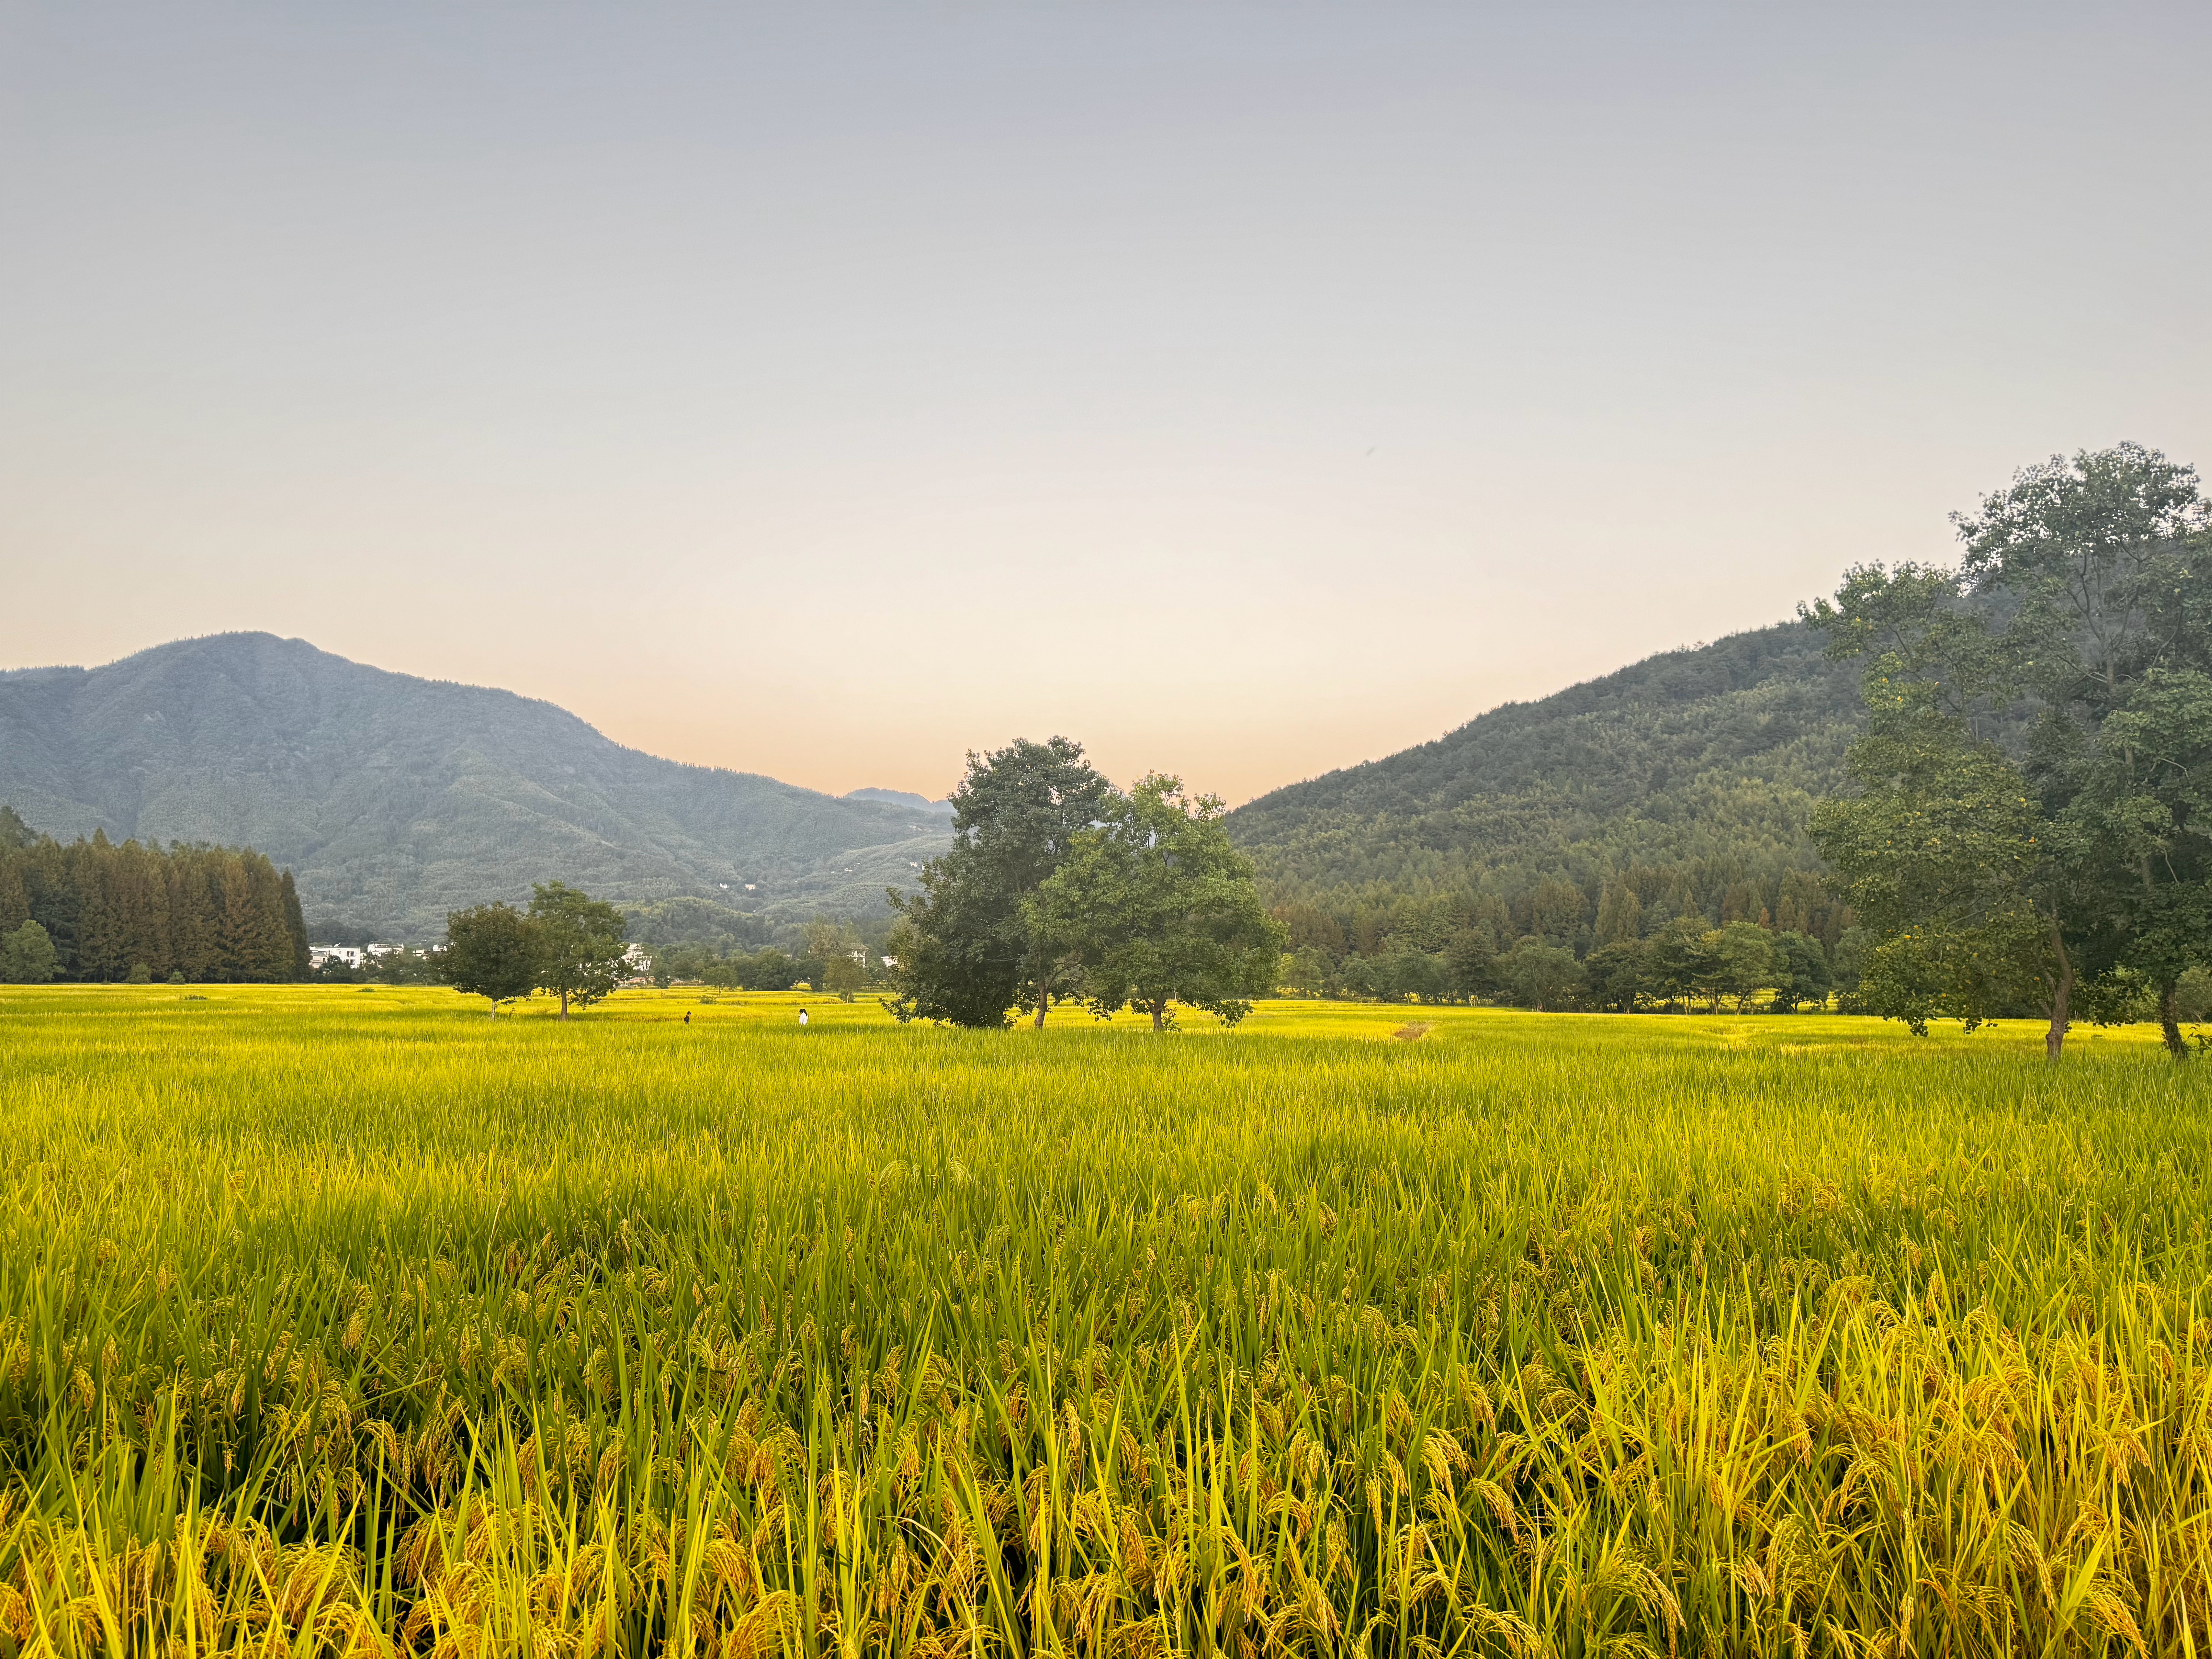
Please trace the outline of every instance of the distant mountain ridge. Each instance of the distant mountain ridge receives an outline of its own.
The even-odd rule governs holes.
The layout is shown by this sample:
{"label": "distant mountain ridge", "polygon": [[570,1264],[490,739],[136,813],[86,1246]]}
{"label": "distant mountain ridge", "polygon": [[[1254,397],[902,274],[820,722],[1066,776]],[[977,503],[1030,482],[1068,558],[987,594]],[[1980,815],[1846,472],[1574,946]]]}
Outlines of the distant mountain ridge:
{"label": "distant mountain ridge", "polygon": [[1537,701],[1504,704],[1429,744],[1263,794],[1229,817],[1231,833],[1255,860],[1271,898],[1279,902],[1372,894],[1491,890],[1509,896],[1554,879],[1595,890],[1609,872],[1631,867],[1682,869],[1694,889],[1818,866],[1805,827],[1813,802],[1841,783],[1844,750],[1863,724],[1856,665],[1826,661],[1821,635],[1790,622],[1656,656]]}
{"label": "distant mountain ridge", "polygon": [[412,939],[436,938],[447,909],[492,897],[526,897],[531,882],[560,878],[624,904],[694,896],[773,917],[880,908],[883,886],[906,879],[948,839],[943,810],[886,799],[840,799],[754,775],[681,764],[622,746],[560,708],[509,692],[387,672],[264,633],[239,633],[173,642],[100,667],[24,669],[0,673],[0,794],[34,828],[65,839],[103,829],[110,838],[251,845],[295,872],[309,923],[342,921]]}
{"label": "distant mountain ridge", "polygon": [[[836,798],[754,775],[681,764],[623,747],[558,707],[503,691],[387,672],[266,634],[230,634],[160,646],[103,667],[0,671],[0,798],[45,833],[251,845],[295,872],[308,919],[422,940],[437,937],[447,910],[557,877],[632,907],[702,900],[732,914],[723,932],[823,913],[868,915],[949,842],[950,803],[872,787]],[[1764,884],[1818,865],[1804,830],[1812,802],[1840,782],[1844,751],[1862,721],[1856,666],[1826,662],[1818,635],[1786,623],[1652,658],[1547,697],[1496,708],[1429,744],[1268,793],[1230,815],[1230,831],[1253,857],[1269,899],[1360,908],[1445,892],[1522,893],[1559,879],[1595,891],[1610,872],[1680,870],[1682,891],[1716,907],[1727,884]]]}
{"label": "distant mountain ridge", "polygon": [[917,811],[950,817],[953,809],[951,799],[933,800],[916,793],[876,787],[865,787],[848,792],[842,799],[848,800],[866,800],[902,806],[908,806]]}

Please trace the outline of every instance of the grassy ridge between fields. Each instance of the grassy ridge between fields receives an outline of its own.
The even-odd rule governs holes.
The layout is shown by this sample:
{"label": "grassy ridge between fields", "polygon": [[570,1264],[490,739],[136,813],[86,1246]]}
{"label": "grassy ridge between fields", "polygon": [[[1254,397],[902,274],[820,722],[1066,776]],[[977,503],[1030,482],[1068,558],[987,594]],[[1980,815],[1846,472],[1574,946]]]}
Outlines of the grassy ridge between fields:
{"label": "grassy ridge between fields", "polygon": [[447,993],[311,988],[0,990],[0,1650],[431,1653],[1908,1653],[2204,1651],[2212,1641],[2212,1328],[2204,1226],[2212,1070],[2172,1066],[2137,1033],[2098,1034],[2050,1073],[2024,1027],[1917,1040],[1871,1021],[1531,1016],[1406,1010],[1269,1003],[1237,1033],[1055,1027],[986,1036],[894,1026],[877,1008],[771,996],[624,994],[585,1019],[492,1019]]}

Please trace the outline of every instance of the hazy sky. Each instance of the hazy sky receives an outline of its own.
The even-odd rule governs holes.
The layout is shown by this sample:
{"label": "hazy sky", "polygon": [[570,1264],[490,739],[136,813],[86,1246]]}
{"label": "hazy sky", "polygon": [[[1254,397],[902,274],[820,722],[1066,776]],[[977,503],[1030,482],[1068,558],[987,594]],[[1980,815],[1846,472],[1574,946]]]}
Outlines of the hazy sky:
{"label": "hazy sky", "polygon": [[1235,799],[1431,737],[1502,700],[1542,694],[1652,651],[1780,618],[1857,559],[1949,556],[1947,515],[2042,455],[2131,438],[2212,465],[2212,5],[1140,5],[26,4],[0,0],[0,665],[104,661],[179,635],[261,628],[383,666],[550,697],[632,745],[840,791],[872,784],[945,793],[966,748],[1066,732],[1121,779],[1156,765]]}

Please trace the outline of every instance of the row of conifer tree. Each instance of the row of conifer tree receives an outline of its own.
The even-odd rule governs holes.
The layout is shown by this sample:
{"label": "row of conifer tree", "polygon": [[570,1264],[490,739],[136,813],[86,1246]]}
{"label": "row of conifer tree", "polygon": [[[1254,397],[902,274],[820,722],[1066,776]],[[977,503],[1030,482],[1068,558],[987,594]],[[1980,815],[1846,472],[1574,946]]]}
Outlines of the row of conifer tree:
{"label": "row of conifer tree", "polygon": [[309,972],[307,937],[292,876],[251,849],[112,843],[102,832],[67,845],[29,833],[12,811],[0,806],[0,939],[35,922],[52,943],[54,977],[76,982],[180,979],[191,982],[279,981],[305,978]]}

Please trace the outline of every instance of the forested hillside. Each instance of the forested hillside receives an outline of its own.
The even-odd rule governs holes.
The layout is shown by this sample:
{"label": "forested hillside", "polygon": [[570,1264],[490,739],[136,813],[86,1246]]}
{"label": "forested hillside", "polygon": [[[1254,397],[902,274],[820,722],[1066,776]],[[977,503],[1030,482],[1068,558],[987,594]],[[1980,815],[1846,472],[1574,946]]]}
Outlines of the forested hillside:
{"label": "forested hillside", "polygon": [[1819,635],[1788,623],[1656,657],[1536,702],[1504,705],[1429,744],[1271,793],[1231,815],[1231,831],[1255,860],[1270,900],[1292,925],[1295,941],[1341,954],[1376,954],[1396,941],[1440,951],[1449,935],[1477,923],[1501,950],[1517,937],[1542,936],[1578,950],[1624,927],[1647,934],[1684,914],[1757,921],[1836,939],[1843,920],[1814,875],[1820,865],[1805,833],[1811,804],[1840,781],[1844,753],[1861,720],[1856,667],[1826,662]]}
{"label": "forested hillside", "polygon": [[511,693],[389,673],[262,633],[173,642],[98,669],[57,668],[0,673],[0,795],[36,830],[65,840],[103,831],[109,839],[252,846],[295,872],[309,925],[345,923],[391,937],[434,939],[447,910],[490,898],[526,898],[532,882],[559,878],[626,905],[696,896],[775,918],[882,908],[882,890],[945,843],[943,817],[884,800],[842,799],[751,775],[678,764],[616,744],[569,713]]}

